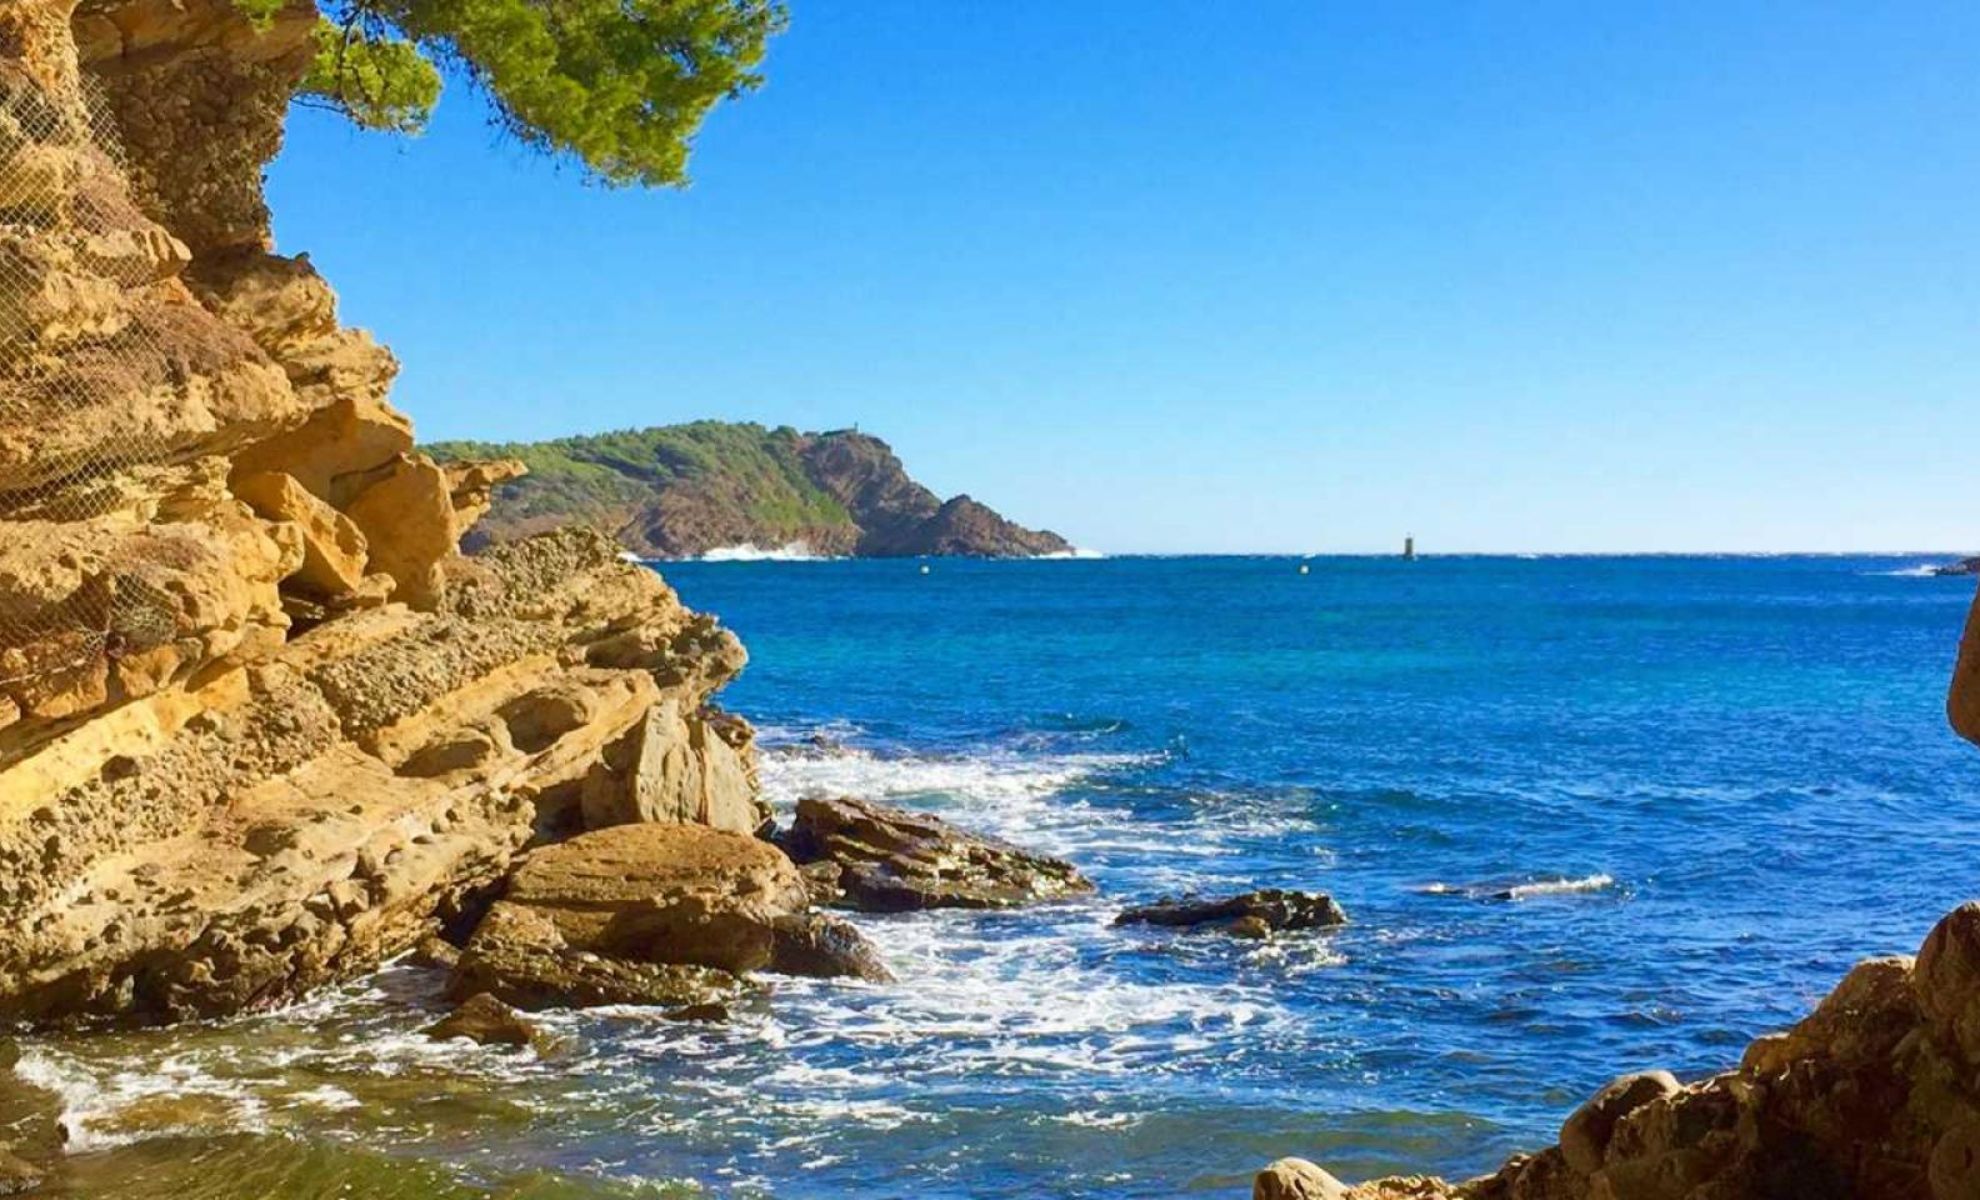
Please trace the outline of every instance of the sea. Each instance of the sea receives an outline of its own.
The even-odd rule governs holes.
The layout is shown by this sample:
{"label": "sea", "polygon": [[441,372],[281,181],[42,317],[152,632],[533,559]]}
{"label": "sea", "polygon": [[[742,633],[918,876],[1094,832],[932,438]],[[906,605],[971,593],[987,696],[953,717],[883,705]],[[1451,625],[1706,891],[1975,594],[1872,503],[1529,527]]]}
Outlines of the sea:
{"label": "sea", "polygon": [[[752,662],[721,700],[760,728],[763,786],[782,811],[813,791],[881,799],[1074,861],[1099,885],[1093,897],[1018,911],[855,917],[899,977],[889,984],[781,979],[726,1026],[681,1025],[632,1008],[546,1015],[554,1042],[538,1052],[431,1043],[418,1032],[442,1010],[435,975],[404,964],[282,1012],[163,1031],[17,1041],[16,1088],[0,1088],[0,1139],[68,1138],[53,1196],[211,1199],[777,1197],[792,1200],[1244,1196],[1258,1166],[1297,1153],[1351,1180],[1396,1171],[1479,1174],[1513,1151],[1550,1143],[1578,1099],[1617,1074],[1659,1066],[1691,1079],[1734,1066],[1749,1039],[1794,1021],[1860,957],[1913,950],[1939,915],[1980,890],[1980,753],[1947,730],[1943,697],[1974,580],[1930,576],[1931,555],[1865,557],[1108,558],[1055,561],[720,561],[657,565],[691,605],[716,612],[748,645]],[[1351,916],[1345,928],[1254,942],[1111,925],[1123,906],[1177,893],[1221,894],[1268,886],[1331,892]]]}

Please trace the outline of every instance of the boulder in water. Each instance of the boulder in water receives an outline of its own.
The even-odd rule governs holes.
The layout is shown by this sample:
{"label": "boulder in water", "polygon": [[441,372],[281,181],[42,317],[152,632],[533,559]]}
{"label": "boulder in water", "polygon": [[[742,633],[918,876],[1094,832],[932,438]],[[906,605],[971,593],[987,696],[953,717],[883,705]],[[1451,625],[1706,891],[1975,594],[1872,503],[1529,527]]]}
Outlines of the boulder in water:
{"label": "boulder in water", "polygon": [[1257,937],[1278,931],[1293,931],[1335,927],[1347,923],[1347,914],[1330,895],[1277,889],[1265,889],[1225,898],[1207,899],[1195,897],[1165,898],[1154,903],[1125,910],[1113,922],[1118,926],[1141,924],[1184,929],[1190,931],[1214,930],[1238,936]]}
{"label": "boulder in water", "polygon": [[1939,576],[1980,576],[1980,556],[1964,558],[1956,562],[1939,566],[1933,569],[1933,574]]}
{"label": "boulder in water", "polygon": [[1346,1200],[1349,1194],[1347,1186],[1320,1167],[1304,1159],[1289,1157],[1274,1161],[1254,1177],[1253,1200]]}
{"label": "boulder in water", "polygon": [[875,982],[890,982],[895,978],[871,943],[848,921],[818,913],[778,918],[773,927],[775,946],[772,960],[774,969],[782,973],[820,977],[850,977]]}
{"label": "boulder in water", "polygon": [[610,827],[532,852],[468,943],[452,980],[451,994],[464,997],[481,990],[524,1008],[624,1003],[675,1006],[722,1002],[737,993],[743,973],[765,969],[797,974],[887,978],[877,956],[853,927],[809,914],[804,879],[778,848],[748,835],[695,825],[636,824]]}
{"label": "boulder in water", "polygon": [[1094,888],[1069,862],[1028,852],[999,840],[966,832],[937,818],[855,798],[809,797],[799,802],[793,827],[781,842],[802,867],[817,901],[869,912],[895,912],[942,908],[994,909],[1088,893]]}
{"label": "boulder in water", "polygon": [[516,1010],[489,993],[474,994],[453,1012],[426,1030],[426,1037],[441,1041],[464,1037],[478,1044],[526,1047],[534,1044],[540,1034],[537,1027]]}

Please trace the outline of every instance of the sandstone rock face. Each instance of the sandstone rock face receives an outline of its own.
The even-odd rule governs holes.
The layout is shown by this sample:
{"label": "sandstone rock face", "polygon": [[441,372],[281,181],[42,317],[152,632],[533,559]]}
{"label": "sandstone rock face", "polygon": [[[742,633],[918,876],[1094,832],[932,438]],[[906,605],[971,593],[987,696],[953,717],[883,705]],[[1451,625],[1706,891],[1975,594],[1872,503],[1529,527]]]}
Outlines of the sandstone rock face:
{"label": "sandstone rock face", "polygon": [[1599,1091],[1567,1120],[1561,1131],[1559,1146],[1565,1161],[1580,1174],[1589,1175],[1600,1169],[1617,1122],[1645,1104],[1675,1094],[1681,1088],[1675,1077],[1663,1070],[1621,1077]]}
{"label": "sandstone rock face", "polygon": [[[774,845],[743,834],[696,825],[650,823],[611,827],[534,851],[517,871],[462,955],[452,990],[458,995],[478,986],[528,1008],[555,1003],[695,1003],[720,998],[705,971],[737,976],[759,970],[886,979],[885,967],[853,928],[807,913],[808,897],[797,869]],[[563,971],[575,975],[569,995],[557,995],[556,976]],[[609,981],[624,976],[624,988]]]}
{"label": "sandstone rock face", "polygon": [[895,912],[937,908],[1002,908],[1089,892],[1093,886],[1069,863],[1024,851],[997,840],[967,833],[937,818],[853,798],[807,797],[799,802],[793,827],[782,840],[794,860],[803,864],[816,900],[869,912]]}
{"label": "sandstone rock face", "polygon": [[644,822],[700,824],[741,833],[754,833],[768,823],[769,812],[757,797],[757,786],[745,741],[735,743],[733,718],[710,712],[682,713],[677,705],[663,703],[650,710],[645,720],[614,745],[586,778],[582,800],[584,823],[590,829]]}
{"label": "sandstone rock face", "polygon": [[1272,932],[1328,928],[1345,924],[1348,917],[1338,904],[1327,894],[1268,889],[1220,899],[1165,899],[1154,904],[1127,909],[1116,918],[1115,925],[1143,924],[1191,930],[1216,930],[1240,936],[1260,937]]}
{"label": "sandstone rock face", "polygon": [[[735,639],[593,533],[551,534],[466,560],[455,545],[517,464],[434,463],[415,451],[411,424],[386,399],[397,364],[367,336],[338,324],[334,294],[305,258],[272,254],[260,173],[279,143],[290,90],[311,57],[315,5],[295,0],[260,27],[223,0],[18,0],[0,7],[0,912],[0,1021],[155,1021],[229,1013],[283,1002],[472,922],[523,850],[583,830],[588,807],[624,821],[668,818],[751,828],[755,775],[750,729],[708,703],[745,660]],[[600,777],[638,777],[602,803]],[[731,991],[725,976],[697,997]]]}
{"label": "sandstone rock face", "polygon": [[1511,1159],[1495,1174],[1455,1185],[1419,1178],[1379,1180],[1347,1191],[1358,1200],[1404,1197],[1509,1200],[1972,1200],[1980,1186],[1980,1011],[1980,902],[1949,913],[1929,935],[1915,962],[1902,957],[1869,960],[1852,970],[1816,1011],[1790,1030],[1755,1041],[1738,1070],[1685,1086],[1661,1072],[1624,1077],[1606,1087],[1567,1120],[1559,1146]]}

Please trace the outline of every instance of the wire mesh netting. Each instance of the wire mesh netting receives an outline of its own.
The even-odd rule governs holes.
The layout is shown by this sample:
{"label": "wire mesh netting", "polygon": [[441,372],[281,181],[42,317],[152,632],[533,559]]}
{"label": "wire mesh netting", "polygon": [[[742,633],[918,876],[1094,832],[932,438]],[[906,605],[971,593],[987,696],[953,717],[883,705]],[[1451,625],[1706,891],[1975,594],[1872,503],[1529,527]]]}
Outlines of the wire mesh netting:
{"label": "wire mesh netting", "polygon": [[91,672],[136,646],[171,638],[173,605],[134,574],[118,572],[114,549],[119,529],[142,524],[119,483],[163,451],[158,435],[133,426],[134,399],[171,383],[155,329],[139,318],[134,303],[152,280],[135,265],[149,262],[138,240],[157,233],[133,227],[122,181],[126,163],[103,90],[87,82],[66,92],[46,86],[17,65],[0,62],[0,701],[41,679]]}

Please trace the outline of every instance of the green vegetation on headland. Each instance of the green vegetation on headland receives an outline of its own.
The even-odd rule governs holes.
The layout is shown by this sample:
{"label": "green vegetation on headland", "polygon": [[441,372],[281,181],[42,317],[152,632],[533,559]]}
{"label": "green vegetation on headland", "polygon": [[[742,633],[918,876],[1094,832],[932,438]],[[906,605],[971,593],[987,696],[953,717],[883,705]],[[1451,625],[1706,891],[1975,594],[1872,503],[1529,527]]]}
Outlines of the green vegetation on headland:
{"label": "green vegetation on headland", "polygon": [[767,548],[802,542],[813,553],[836,555],[957,554],[1004,557],[1057,553],[1070,548],[1058,535],[1018,527],[965,495],[945,502],[909,477],[889,446],[875,437],[847,430],[816,434],[749,423],[702,422],[527,443],[443,442],[427,448],[442,460],[511,458],[523,462],[529,474],[503,486],[476,536],[485,541],[504,541],[575,521],[606,530],[636,554],[666,557],[695,556],[719,547],[749,544]]}

